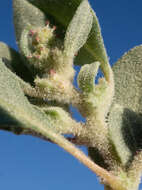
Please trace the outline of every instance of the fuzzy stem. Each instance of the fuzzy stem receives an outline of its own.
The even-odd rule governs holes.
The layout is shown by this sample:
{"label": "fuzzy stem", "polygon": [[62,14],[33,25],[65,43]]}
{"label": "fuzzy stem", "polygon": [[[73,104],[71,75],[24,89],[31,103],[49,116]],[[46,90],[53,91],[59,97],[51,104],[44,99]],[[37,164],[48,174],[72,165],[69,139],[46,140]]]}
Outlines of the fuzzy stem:
{"label": "fuzzy stem", "polygon": [[88,157],[81,151],[77,148],[71,143],[63,138],[62,136],[55,133],[54,133],[48,129],[48,130],[41,126],[39,128],[38,126],[37,132],[39,132],[46,137],[51,139],[53,142],[57,144],[71,154],[75,157],[82,163],[99,176],[104,179],[105,183],[109,184],[111,187],[117,190],[126,190],[122,185],[120,181],[114,176],[112,175],[107,171],[96,164]]}
{"label": "fuzzy stem", "polygon": [[135,184],[135,189],[137,189],[139,184],[140,184],[142,173],[142,151],[140,150],[134,157],[134,158],[128,170],[128,174],[129,178],[133,181],[133,184]]}

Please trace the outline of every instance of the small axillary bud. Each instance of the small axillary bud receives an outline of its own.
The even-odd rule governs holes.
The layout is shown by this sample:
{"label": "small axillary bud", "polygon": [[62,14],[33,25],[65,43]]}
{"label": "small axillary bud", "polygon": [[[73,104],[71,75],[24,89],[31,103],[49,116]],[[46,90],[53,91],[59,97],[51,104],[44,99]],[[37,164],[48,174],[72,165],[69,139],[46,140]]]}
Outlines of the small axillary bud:
{"label": "small axillary bud", "polygon": [[56,26],[53,26],[53,31],[57,30],[56,29]]}
{"label": "small axillary bud", "polygon": [[41,52],[42,51],[44,50],[44,47],[41,47],[39,48]]}
{"label": "small axillary bud", "polygon": [[37,35],[35,39],[37,43],[38,42],[39,44],[40,39]]}
{"label": "small axillary bud", "polygon": [[50,22],[47,20],[45,24],[48,26],[49,26]]}
{"label": "small axillary bud", "polygon": [[52,69],[50,71],[50,75],[53,76],[56,74],[56,71]]}
{"label": "small axillary bud", "polygon": [[35,58],[40,59],[40,55],[36,55]]}
{"label": "small axillary bud", "polygon": [[30,59],[32,58],[32,55],[28,55],[27,58]]}
{"label": "small axillary bud", "polygon": [[33,36],[34,35],[36,31],[32,30],[30,30],[29,33],[30,36]]}
{"label": "small axillary bud", "polygon": [[78,55],[78,52],[77,52],[73,55],[76,56]]}

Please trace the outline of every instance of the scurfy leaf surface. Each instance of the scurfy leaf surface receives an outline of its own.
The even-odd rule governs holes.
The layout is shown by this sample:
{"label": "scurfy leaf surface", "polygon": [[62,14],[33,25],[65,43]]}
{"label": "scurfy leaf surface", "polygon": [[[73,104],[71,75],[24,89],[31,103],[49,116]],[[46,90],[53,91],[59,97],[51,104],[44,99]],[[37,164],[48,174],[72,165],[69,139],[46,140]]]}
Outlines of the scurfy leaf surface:
{"label": "scurfy leaf surface", "polygon": [[[83,0],[53,0],[55,1],[47,0],[25,0],[32,4],[39,8],[39,9],[43,11],[47,18],[48,19],[55,25],[57,25],[57,30],[59,27],[59,31],[64,33],[64,32],[71,21],[76,10],[79,5],[82,1]],[[80,50],[78,55],[75,60],[75,64],[82,65],[91,63],[95,61],[99,61],[102,65],[102,69],[107,73],[107,69],[106,65],[108,64],[108,59],[103,40],[101,33],[101,31],[97,17],[93,10],[92,9],[93,20],[93,24],[87,41],[84,46]],[[85,9],[84,12],[86,11]]]}
{"label": "scurfy leaf surface", "polygon": [[70,55],[74,56],[74,55],[85,43],[87,39],[89,34],[92,27],[93,16],[91,12],[91,8],[87,1],[85,0],[83,0],[79,7],[78,8],[72,20],[67,29],[67,30],[64,43],[65,52],[70,56]]}
{"label": "scurfy leaf surface", "polygon": [[109,126],[110,138],[121,160],[124,165],[133,158],[131,157],[135,152],[136,148],[141,148],[141,131],[142,119],[141,115],[142,111],[142,100],[141,96],[142,90],[142,46],[137,46],[132,49],[122,56],[122,58],[118,60],[118,62],[114,64],[113,69],[114,73],[115,85],[115,93],[114,104],[111,109],[109,119],[110,117]]}
{"label": "scurfy leaf surface", "polygon": [[0,42],[0,58],[2,58],[2,59],[7,66],[9,68],[24,80],[28,82],[33,82],[33,79],[30,72],[27,68],[23,63],[21,59],[21,57],[19,53],[13,49],[9,47],[9,46],[2,42]]}
{"label": "scurfy leaf surface", "polygon": [[114,147],[115,153],[118,157],[118,159],[122,164],[124,166],[132,159],[133,153],[131,150],[133,150],[135,151],[136,146],[134,138],[132,134],[132,129],[130,123],[125,115],[125,111],[124,108],[117,104],[115,104],[111,109],[110,115],[109,118],[109,136],[110,140]]}
{"label": "scurfy leaf surface", "polygon": [[23,92],[18,82],[18,81],[12,72],[6,67],[2,61],[1,59],[0,62],[0,105],[0,109],[4,111],[2,112],[5,113],[5,116],[11,118],[14,122],[16,124],[25,128],[33,129],[34,131],[33,125],[34,127],[37,122],[37,128],[39,123],[45,127],[45,128],[49,128],[55,130],[50,126],[50,122],[49,120],[44,113],[39,110],[34,108],[28,101]]}
{"label": "scurfy leaf surface", "polygon": [[34,6],[33,6],[25,0],[13,0],[14,17],[14,21],[16,36],[16,37],[18,44],[21,36],[22,31],[26,28],[30,26],[35,26],[39,27],[40,26],[44,26],[45,24],[45,16],[39,9]]}
{"label": "scurfy leaf surface", "polygon": [[115,84],[115,102],[126,108],[132,109],[134,111],[140,113],[142,113],[142,100],[141,96],[142,92],[142,45],[140,46],[138,46],[132,49],[122,56],[122,57],[118,62],[114,64],[113,68]]}

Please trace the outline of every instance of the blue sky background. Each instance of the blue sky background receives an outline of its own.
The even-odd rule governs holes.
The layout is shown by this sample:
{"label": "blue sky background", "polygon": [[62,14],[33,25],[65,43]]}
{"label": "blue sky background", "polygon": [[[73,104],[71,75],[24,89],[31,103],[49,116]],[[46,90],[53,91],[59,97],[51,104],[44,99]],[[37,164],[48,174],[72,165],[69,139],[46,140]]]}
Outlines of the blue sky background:
{"label": "blue sky background", "polygon": [[[53,144],[45,142],[37,138],[34,138],[30,136],[17,136],[6,132],[0,131],[0,188],[3,190],[11,190],[9,189],[18,190],[55,190],[59,189],[64,190],[75,190],[79,189],[83,190],[90,189],[102,190],[103,186],[99,184],[98,180],[95,175],[73,157],[57,146]],[[121,0],[117,1],[111,0],[106,1],[102,0],[90,0],[93,8],[94,8],[99,19],[106,48],[110,59],[110,64],[115,63],[116,60],[131,48],[142,43],[142,13],[141,9],[142,5],[142,1],[138,0],[133,1],[129,0]],[[12,0],[1,1],[0,12],[0,41],[3,41],[14,48],[16,47],[14,34],[14,30],[12,22]],[[76,117],[78,119],[77,114]]]}

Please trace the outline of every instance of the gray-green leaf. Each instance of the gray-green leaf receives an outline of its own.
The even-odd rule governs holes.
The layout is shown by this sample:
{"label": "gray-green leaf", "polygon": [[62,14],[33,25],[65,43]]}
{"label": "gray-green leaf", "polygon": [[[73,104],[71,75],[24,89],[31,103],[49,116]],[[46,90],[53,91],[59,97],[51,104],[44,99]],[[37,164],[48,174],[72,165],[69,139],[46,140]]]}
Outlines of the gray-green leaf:
{"label": "gray-green leaf", "polygon": [[[42,125],[47,128],[51,128],[51,126],[54,131],[55,129],[50,124],[49,118],[48,120],[45,114],[37,109],[36,109],[29,103],[22,90],[18,81],[12,72],[6,67],[4,63],[0,59],[0,113],[2,113],[2,115],[0,115],[0,124],[2,125],[6,125],[6,121],[8,122],[7,125],[13,125],[20,126],[23,128],[27,128],[33,130],[35,129],[33,128],[39,125],[39,124]],[[10,118],[7,121],[6,119]]]}
{"label": "gray-green leaf", "polygon": [[118,62],[114,64],[113,68],[115,84],[115,103],[117,103],[126,108],[128,108],[136,112],[141,113],[142,113],[142,67],[142,45],[140,46],[138,46],[132,49],[122,57]]}
{"label": "gray-green leaf", "polygon": [[0,58],[2,58],[4,62],[7,66],[9,68],[19,76],[26,81],[31,83],[32,81],[33,83],[33,79],[32,76],[30,72],[24,64],[23,64],[19,53],[13,49],[7,46],[5,43],[1,42],[0,43]]}
{"label": "gray-green leaf", "polygon": [[6,122],[8,117],[9,118],[9,122],[8,124],[12,123],[12,125],[15,125],[20,128],[25,128],[29,130],[35,131],[35,132],[40,134],[44,137],[49,139],[57,144],[62,147],[69,152],[74,155],[74,151],[75,152],[79,151],[73,145],[62,136],[60,135],[58,130],[51,123],[50,119],[48,118],[47,118],[46,114],[39,109],[35,107],[32,106],[24,95],[23,91],[22,91],[18,81],[14,77],[12,72],[6,67],[2,61],[2,59],[0,59],[0,124],[2,124],[2,120],[1,116],[5,116],[3,123],[7,127]]}
{"label": "gray-green leaf", "polygon": [[44,26],[45,24],[45,16],[43,12],[39,10],[39,9],[28,2],[29,1],[23,0],[13,0],[14,17],[14,21],[16,36],[17,42],[18,44],[21,36],[22,31],[29,26],[35,26],[39,27],[40,26]]}
{"label": "gray-green leaf", "polygon": [[91,8],[87,0],[83,0],[79,7],[78,7],[76,12],[73,18],[68,27],[66,32],[64,44],[65,52],[68,56],[74,56],[74,54],[78,52],[78,51],[85,43],[87,39],[89,34],[92,27],[93,16],[91,10]]}
{"label": "gray-green leaf", "polygon": [[[106,66],[108,63],[108,59],[104,45],[98,20],[96,14],[95,14],[92,9],[93,19],[93,23],[91,31],[89,35],[89,37],[85,45],[80,50],[78,55],[75,60],[75,64],[82,65],[91,63],[95,61],[99,61],[102,65],[101,66],[105,74],[106,73],[108,72],[108,67]],[[50,21],[58,26],[59,29],[61,33],[67,28],[77,9],[77,8],[82,1],[83,0],[53,0],[55,1],[47,0],[26,0],[28,1],[36,6],[42,10]]]}
{"label": "gray-green leaf", "polygon": [[128,113],[126,112],[124,108],[117,104],[114,104],[112,108],[111,109],[109,117],[109,138],[114,148],[114,155],[118,156],[118,158],[123,165],[126,165],[132,158],[134,151],[135,153],[136,143],[133,134],[131,122],[130,122]]}
{"label": "gray-green leaf", "polygon": [[99,62],[96,62],[91,64],[87,64],[83,66],[82,66],[77,79],[79,88],[84,92],[93,92],[95,86],[94,81],[94,79],[97,74],[100,64]]}
{"label": "gray-green leaf", "polygon": [[142,45],[136,47],[132,49],[127,53],[122,56],[122,57],[113,67],[115,83],[115,92],[114,105],[110,111],[109,129],[110,131],[110,138],[123,164],[126,164],[130,160],[132,155],[136,149],[141,148],[141,131],[142,119],[141,115],[142,111],[142,100],[141,96],[142,90]]}

